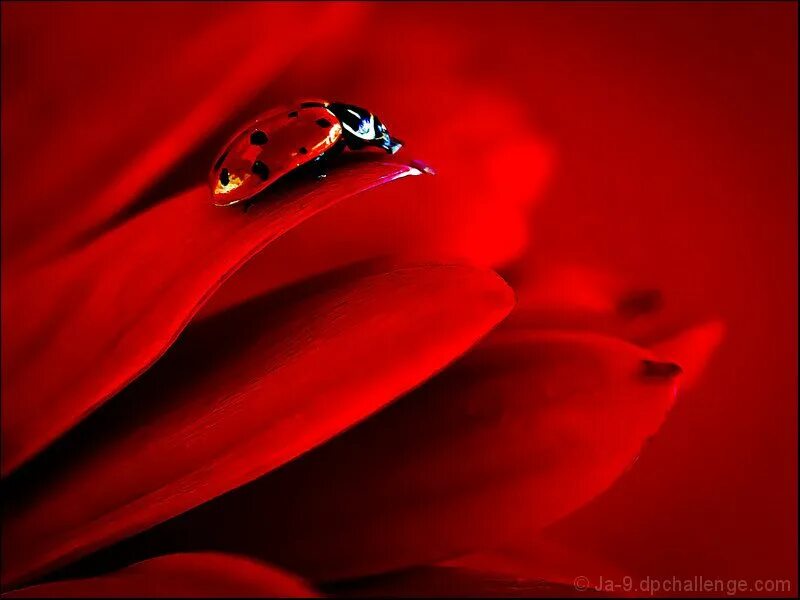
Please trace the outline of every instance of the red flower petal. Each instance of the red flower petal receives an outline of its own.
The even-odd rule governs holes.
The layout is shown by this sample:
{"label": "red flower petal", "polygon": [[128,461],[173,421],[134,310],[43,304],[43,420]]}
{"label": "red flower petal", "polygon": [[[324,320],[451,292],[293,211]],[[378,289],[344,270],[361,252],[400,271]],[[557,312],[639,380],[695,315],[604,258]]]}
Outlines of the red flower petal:
{"label": "red flower petal", "polygon": [[[433,255],[454,261],[486,266],[500,265],[518,256],[527,241],[529,208],[537,201],[553,166],[552,148],[533,127],[528,108],[492,84],[476,86],[470,70],[475,57],[462,38],[451,39],[447,29],[414,28],[414,43],[406,45],[398,55],[395,42],[406,34],[409,15],[395,14],[381,23],[382,35],[370,41],[371,51],[352,56],[346,54],[322,63],[318,56],[325,53],[324,44],[318,42],[318,52],[308,52],[296,65],[304,75],[293,73],[298,90],[302,81],[324,81],[334,98],[360,98],[363,105],[374,109],[395,135],[408,141],[415,154],[436,165],[437,176],[410,194],[386,188],[371,195],[368,202],[345,202],[277,242],[252,281],[264,290],[365,257],[390,255],[412,260]],[[394,66],[391,81],[385,79],[387,61]],[[348,76],[357,70],[359,78]]]}
{"label": "red flower petal", "polygon": [[331,437],[430,376],[468,348],[509,312],[514,297],[502,280],[491,272],[452,266],[432,266],[397,270],[370,276],[335,273],[334,283],[318,281],[246,304],[216,318],[194,324],[164,358],[127,390],[16,478],[3,536],[5,581],[19,581],[174,516],[261,475]]}
{"label": "red flower petal", "polygon": [[392,598],[549,598],[572,597],[602,597],[603,595],[594,590],[577,590],[574,585],[516,576],[512,574],[467,568],[436,566],[432,567],[422,567],[376,577],[354,580],[330,586],[325,590],[341,597]]}
{"label": "red flower petal", "polygon": [[620,583],[620,589],[615,590],[616,595],[626,595],[622,585],[631,574],[623,570],[605,557],[601,557],[584,549],[552,539],[545,533],[532,539],[528,537],[522,538],[500,550],[466,556],[443,564],[445,566],[498,573],[530,580],[543,580],[568,586],[575,591],[576,581],[589,592],[604,588],[600,585],[604,580]]}
{"label": "red flower petal", "polygon": [[351,195],[420,171],[406,165],[376,161],[353,161],[332,170],[325,182],[294,182],[265,197],[248,212],[211,206],[206,187],[195,189],[167,201],[112,230],[88,246],[36,270],[24,273],[4,272],[3,335],[2,472],[8,473],[66,430],[133,379],[161,355],[204,302],[224,280],[264,246],[315,213]]}
{"label": "red flower petal", "polygon": [[198,597],[216,598],[241,597],[316,597],[315,593],[295,577],[270,566],[245,558],[215,553],[196,553],[163,556],[138,563],[114,573],[87,579],[76,579],[34,586],[3,594],[2,598],[175,598]]}
{"label": "red flower petal", "polygon": [[493,336],[465,358],[420,389],[353,430],[273,473],[130,542],[131,552],[196,545],[229,549],[270,558],[315,580],[343,579],[436,561],[499,544],[522,533],[538,529],[578,507],[608,487],[635,458],[644,440],[656,431],[673,401],[675,367],[656,362],[649,352],[615,339],[589,334],[521,333]]}
{"label": "red flower petal", "polygon": [[651,345],[654,352],[664,359],[680,363],[684,373],[681,382],[683,388],[692,387],[705,369],[712,355],[723,339],[725,331],[725,325],[720,321],[712,321],[682,331],[674,336]]}
{"label": "red flower petal", "polygon": [[693,385],[705,369],[709,359],[723,338],[725,327],[721,320],[711,320],[701,325],[686,328],[686,323],[699,321],[696,312],[686,309],[687,300],[673,289],[666,293],[647,285],[633,286],[603,270],[583,266],[562,264],[558,265],[526,265],[528,271],[514,288],[519,300],[512,314],[502,325],[503,329],[535,328],[582,330],[608,334],[630,340],[649,348],[662,359],[680,364],[683,372],[681,387],[685,389]]}
{"label": "red flower petal", "polygon": [[[500,264],[517,255],[527,240],[526,211],[536,198],[550,167],[546,145],[522,127],[512,149],[508,140],[480,130],[468,136],[462,123],[471,121],[488,122],[500,111],[514,121],[519,111],[514,103],[503,97],[475,97],[474,91],[464,90],[457,105],[424,120],[428,130],[423,132],[421,123],[392,126],[391,131],[413,143],[414,152],[431,160],[436,166],[437,178],[420,180],[396,189],[385,187],[366,197],[356,197],[316,216],[279,239],[238,274],[237,285],[226,288],[232,295],[216,297],[206,310],[213,312],[252,296],[358,260],[386,256],[400,257],[410,261],[436,256],[449,261],[488,266]],[[524,168],[529,175],[521,180],[513,173]],[[463,142],[467,137],[472,141],[467,149]],[[509,180],[519,183],[509,190]],[[430,102],[420,102],[432,111]]]}
{"label": "red flower petal", "polygon": [[[672,299],[672,290],[667,293],[646,282],[633,283],[604,269],[584,264],[526,260],[509,276],[518,295],[519,303],[512,316],[504,325],[509,328],[533,328],[589,330],[627,339],[638,339],[646,332],[662,327],[665,320],[674,321],[676,315],[665,309]],[[684,322],[685,315],[680,315],[679,322]]]}

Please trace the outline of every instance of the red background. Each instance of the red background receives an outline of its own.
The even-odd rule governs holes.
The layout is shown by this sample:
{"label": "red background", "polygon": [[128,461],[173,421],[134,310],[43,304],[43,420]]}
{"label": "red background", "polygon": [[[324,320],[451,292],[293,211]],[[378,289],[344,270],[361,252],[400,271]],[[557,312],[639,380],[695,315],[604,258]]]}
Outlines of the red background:
{"label": "red background", "polygon": [[[796,5],[707,4],[700,6],[671,4],[606,7],[529,6],[511,38],[511,69],[527,70],[528,84],[520,91],[561,144],[561,160],[553,187],[537,214],[533,252],[602,261],[684,295],[684,304],[722,316],[728,333],[705,378],[679,402],[669,422],[642,457],[641,467],[620,482],[612,491],[563,525],[571,537],[633,568],[656,577],[703,575],[736,578],[783,577],[796,572],[797,532],[797,169]],[[518,84],[511,71],[502,75],[511,85]],[[524,39],[534,51],[513,48]]]}
{"label": "red background", "polygon": [[[532,238],[524,257],[504,266],[512,285],[532,260],[598,265],[633,281],[662,288],[676,324],[697,315],[722,318],[728,332],[703,379],[681,399],[662,431],[642,454],[638,468],[625,475],[614,488],[554,528],[558,534],[628,570],[654,577],[791,578],[796,592],[797,520],[797,7],[795,3],[468,3],[351,5],[344,14],[362,24],[340,37],[336,24],[265,86],[261,97],[315,95],[346,97],[354,89],[381,101],[383,119],[398,131],[413,128],[399,108],[420,98],[407,82],[421,81],[434,97],[452,93],[447,80],[434,87],[438,64],[458,48],[461,80],[478,89],[497,89],[524,108],[526,120],[554,147],[553,173],[532,214]],[[134,87],[112,74],[129,53],[161,61],[160,47],[175,28],[188,37],[221,14],[245,9],[238,5],[144,3],[115,9],[107,5],[3,6],[3,44],[9,46],[30,23],[60,51],[43,53],[31,64],[19,63],[4,79],[4,92],[39,75],[64,97],[29,109],[29,119],[73,123],[87,102],[80,89],[102,97],[126,96]],[[59,218],[57,209],[43,217],[4,222],[4,250],[12,251],[43,223]],[[496,128],[508,137],[514,126],[481,116],[464,124],[463,154]],[[369,79],[386,85],[365,93],[358,76],[365,63],[374,70]],[[524,176],[515,166],[504,173],[510,193]],[[4,178],[14,170],[13,158],[4,151]],[[25,153],[55,141],[30,139]],[[56,140],[63,152],[72,153],[68,137]],[[287,40],[269,39],[269,47],[295,42],[287,33]],[[281,7],[263,5],[264,19]],[[22,114],[16,132],[27,123]]]}

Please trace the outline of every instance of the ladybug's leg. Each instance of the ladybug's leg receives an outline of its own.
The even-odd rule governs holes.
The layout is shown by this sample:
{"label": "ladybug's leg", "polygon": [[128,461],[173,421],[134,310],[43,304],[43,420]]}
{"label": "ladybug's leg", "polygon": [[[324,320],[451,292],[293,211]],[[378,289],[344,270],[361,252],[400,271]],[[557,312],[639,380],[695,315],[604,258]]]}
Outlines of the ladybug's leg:
{"label": "ladybug's leg", "polygon": [[325,155],[322,155],[304,166],[309,177],[321,180],[327,177],[327,161]]}
{"label": "ladybug's leg", "polygon": [[341,154],[347,145],[344,140],[340,140],[323,154],[307,164],[307,167],[309,174],[319,180],[326,178],[331,159]]}
{"label": "ladybug's leg", "polygon": [[345,141],[342,147],[346,146],[349,150],[353,151],[357,151],[362,149],[367,145],[357,137],[347,134],[341,138]]}
{"label": "ladybug's leg", "polygon": [[327,178],[327,161],[321,157],[315,164],[315,168],[314,175],[317,180],[321,180]]}
{"label": "ladybug's leg", "polygon": [[343,137],[332,147],[326,151],[323,157],[332,157],[337,156],[342,153],[345,149],[349,145]]}

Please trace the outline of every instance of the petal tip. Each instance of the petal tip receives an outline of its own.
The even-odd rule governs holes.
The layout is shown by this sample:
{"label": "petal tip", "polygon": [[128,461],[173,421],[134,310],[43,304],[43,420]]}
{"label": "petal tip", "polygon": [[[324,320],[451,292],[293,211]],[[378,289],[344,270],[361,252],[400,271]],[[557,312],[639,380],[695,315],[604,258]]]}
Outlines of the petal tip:
{"label": "petal tip", "polygon": [[683,369],[678,364],[673,362],[644,359],[642,362],[642,368],[641,372],[643,376],[648,379],[667,380],[673,379],[683,373]]}
{"label": "petal tip", "polygon": [[433,167],[421,160],[413,160],[408,164],[416,171],[415,175],[425,174],[432,175],[436,175],[436,171]]}

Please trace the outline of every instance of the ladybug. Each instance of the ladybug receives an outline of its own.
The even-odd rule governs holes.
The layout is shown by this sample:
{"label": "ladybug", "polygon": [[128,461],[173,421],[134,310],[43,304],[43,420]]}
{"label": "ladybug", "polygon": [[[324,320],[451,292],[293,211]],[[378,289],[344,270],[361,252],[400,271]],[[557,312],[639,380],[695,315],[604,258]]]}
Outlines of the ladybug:
{"label": "ladybug", "polygon": [[370,147],[377,147],[392,155],[402,147],[402,142],[390,136],[384,124],[371,112],[358,106],[321,100],[306,100],[293,107],[275,109],[263,115],[233,138],[216,159],[208,177],[214,205],[228,206],[250,200],[286,174],[306,165],[312,165],[321,177],[324,160],[345,150],[359,150]]}

